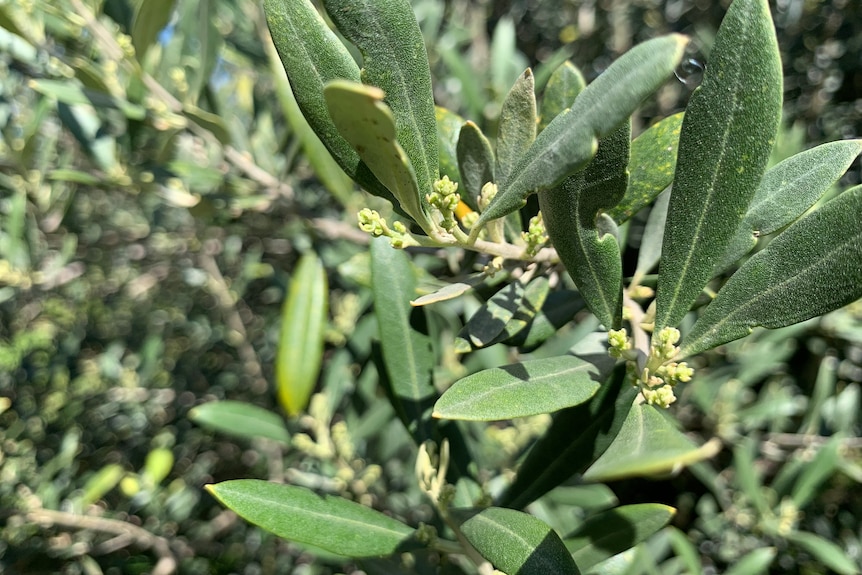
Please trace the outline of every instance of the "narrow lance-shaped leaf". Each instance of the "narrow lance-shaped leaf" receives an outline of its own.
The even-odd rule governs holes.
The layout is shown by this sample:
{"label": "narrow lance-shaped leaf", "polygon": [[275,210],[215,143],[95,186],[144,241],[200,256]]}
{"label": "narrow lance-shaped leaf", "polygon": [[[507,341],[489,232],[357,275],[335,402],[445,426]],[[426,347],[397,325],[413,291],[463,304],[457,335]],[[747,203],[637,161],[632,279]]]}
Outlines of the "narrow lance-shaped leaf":
{"label": "narrow lance-shaped leaf", "polygon": [[252,404],[238,401],[215,401],[202,404],[192,409],[189,413],[190,419],[201,426],[237,437],[250,438],[268,438],[284,444],[290,444],[290,436],[280,416],[273,412]]}
{"label": "narrow lance-shaped leaf", "polygon": [[459,380],[442,395],[435,405],[433,416],[439,418],[487,421],[508,419],[556,411],[586,402],[594,395],[613,367],[613,360],[606,355],[584,358],[569,355],[533,360],[484,370]]}
{"label": "narrow lance-shaped leaf", "polygon": [[353,82],[336,80],[326,85],[324,93],[331,119],[342,135],[356,150],[362,160],[376,177],[396,198],[400,207],[427,231],[431,226],[419,197],[419,191],[412,165],[396,139],[396,130],[391,110],[383,101],[384,93],[378,88]]}
{"label": "narrow lance-shaped leaf", "polygon": [[718,31],[702,85],[694,92],[686,111],[680,136],[678,159],[665,230],[656,299],[655,335],[665,326],[677,326],[712,275],[736,230],[761,179],[778,130],[782,101],[782,70],[775,33],[766,0],[734,0]]}
{"label": "narrow lance-shaped leaf", "polygon": [[433,182],[439,179],[437,132],[428,58],[421,32],[409,1],[405,0],[323,0],[326,10],[344,36],[359,49],[363,57],[362,81],[384,91],[387,103],[392,110],[395,121],[398,142],[403,148],[415,172],[420,194],[420,202],[426,204],[425,195],[431,192]]}
{"label": "narrow lance-shaped leaf", "polygon": [[509,507],[522,508],[576,474],[582,472],[606,450],[618,433],[630,410],[637,391],[626,379],[624,365],[620,364],[614,369],[613,374],[589,402],[562,411],[555,415],[551,427],[534,445],[521,465],[514,481],[497,503]]}
{"label": "narrow lance-shaped leaf", "polygon": [[584,474],[584,481],[605,482],[629,477],[661,475],[712,456],[720,449],[719,445],[711,442],[699,447],[679,431],[654,406],[640,403],[632,408],[613,442],[602,455]]}
{"label": "narrow lance-shaped leaf", "polygon": [[300,259],[290,283],[289,290],[282,311],[282,319],[276,363],[277,392],[279,401],[288,414],[295,415],[305,409],[318,378],[323,355],[324,339],[328,309],[328,290],[326,276],[322,262],[313,252],[309,252]]}
{"label": "narrow lance-shaped leaf", "polygon": [[634,504],[620,507],[603,512],[588,519],[572,533],[564,537],[564,543],[572,555],[579,568],[585,571],[616,554],[627,550],[642,542],[665,526],[673,517],[676,510],[669,506],[657,504]]}
{"label": "narrow lance-shaped leaf", "polygon": [[169,22],[174,12],[174,0],[149,0],[135,3],[135,10],[132,22],[131,37],[136,56],[139,62],[143,62],[149,47],[154,43],[160,32]]}
{"label": "narrow lance-shaped leaf", "polygon": [[747,253],[755,246],[757,236],[770,234],[795,220],[816,203],[845,172],[862,150],[862,140],[848,140],[827,143],[790,157],[768,170],[764,176],[739,227],[715,272],[721,272]]}
{"label": "narrow lance-shaped leaf", "polygon": [[574,318],[576,314],[584,308],[584,301],[578,292],[570,290],[557,290],[549,294],[542,308],[525,328],[506,341],[508,345],[521,347],[523,351],[531,351],[552,337],[557,331]]}
{"label": "narrow lance-shaped leaf", "polygon": [[478,201],[484,184],[495,181],[495,158],[490,143],[477,125],[470,120],[462,126],[457,146],[457,155],[462,177],[463,190],[461,192],[462,199],[474,210],[478,210]]}
{"label": "narrow lance-shaped leaf", "polygon": [[725,573],[725,575],[760,575],[764,573],[768,573],[769,566],[773,561],[777,553],[775,547],[768,547],[753,550],[742,557],[731,566]]}
{"label": "narrow lance-shaped leaf", "polygon": [[560,187],[539,191],[539,204],[549,236],[561,260],[574,281],[589,308],[607,328],[618,328],[622,320],[622,263],[613,222],[600,212],[615,205],[625,193],[628,176],[628,162],[630,138],[630,122],[625,122],[623,126],[601,141],[596,156],[586,169],[566,179]]}
{"label": "narrow lance-shaped leaf", "polygon": [[435,106],[439,152],[439,167],[441,176],[448,176],[452,181],[461,183],[462,179],[458,165],[457,150],[457,144],[459,140],[461,128],[465,121],[461,116],[443,107]]}
{"label": "narrow lance-shaped leaf", "polygon": [[512,336],[525,327],[541,308],[549,291],[549,282],[544,276],[532,280],[526,286],[519,281],[512,282],[495,294],[478,310],[473,314],[456,339],[453,346],[456,352],[465,353],[477,348],[486,347]]}
{"label": "narrow lance-shaped leaf", "polygon": [[461,531],[474,548],[497,569],[505,573],[524,575],[546,575],[551,573],[562,575],[578,575],[580,571],[557,533],[542,521],[530,515],[515,510],[496,507],[491,507],[478,511],[453,510],[453,516],[467,517],[460,526]]}
{"label": "narrow lance-shaped leaf", "polygon": [[292,131],[301,143],[306,158],[320,180],[329,191],[345,206],[350,202],[353,190],[353,182],[334,159],[326,147],[308,123],[299,107],[274,45],[269,42],[265,47],[274,84],[280,107]]}
{"label": "narrow lance-shaped leaf", "polygon": [[368,192],[386,199],[396,205],[394,197],[361,161],[359,155],[340,134],[330,118],[323,92],[324,85],[332,80],[343,79],[360,82],[360,70],[350,53],[328,26],[309,0],[265,0],[264,4],[267,21],[273,41],[285,70],[298,105],[309,124],[343,170]]}
{"label": "narrow lance-shaped leaf", "polygon": [[625,195],[619,203],[608,211],[608,215],[618,224],[622,224],[651,202],[673,182],[677,158],[678,141],[684,115],[682,112],[661,120],[634,139],[631,145],[631,158],[629,163],[631,171]]}
{"label": "narrow lance-shaped leaf", "polygon": [[542,99],[539,131],[543,130],[556,117],[572,105],[579,93],[587,86],[582,74],[575,65],[568,61],[564,61],[551,75],[545,88]]}
{"label": "narrow lance-shaped leaf", "polygon": [[641,279],[657,265],[660,259],[662,239],[666,223],[666,219],[671,190],[667,189],[658,196],[648,216],[638,251],[638,258],[636,268],[632,280],[632,284],[639,284]]}
{"label": "narrow lance-shaped leaf", "polygon": [[578,96],[570,109],[556,117],[539,135],[507,180],[501,182],[499,191],[491,205],[480,217],[480,225],[519,209],[529,194],[556,185],[567,176],[584,167],[596,152],[597,139],[608,135],[621,125],[632,113],[642,100],[655,91],[669,77],[680,60],[687,40],[684,36],[674,34],[648,41],[635,47],[617,60]]}
{"label": "narrow lance-shaped leaf", "polygon": [[367,557],[389,555],[404,547],[414,530],[401,522],[375,510],[336,496],[317,494],[305,488],[272,483],[258,480],[234,480],[206,486],[207,490],[223,504],[246,520],[285,539],[309,545],[347,557]]}
{"label": "narrow lance-shaped leaf", "polygon": [[115,108],[121,111],[127,118],[135,120],[144,120],[147,112],[145,107],[115,97],[109,94],[88,89],[72,80],[60,80],[40,79],[28,81],[28,86],[37,92],[56,99],[61,102],[72,105],[77,104],[91,105],[97,108]]}
{"label": "narrow lance-shaped leaf", "polygon": [[371,241],[372,273],[372,286],[375,314],[377,318],[384,362],[392,388],[394,406],[411,432],[422,438],[428,417],[428,411],[437,395],[432,382],[434,359],[430,335],[414,328],[411,321],[413,313],[419,319],[423,319],[424,309],[411,307],[410,301],[415,295],[416,280],[408,256],[402,251],[392,248],[384,237]]}
{"label": "narrow lance-shaped leaf", "polygon": [[519,74],[527,65],[524,56],[517,49],[517,36],[515,23],[510,15],[504,15],[496,24],[491,41],[490,75],[494,101],[499,102],[510,87],[516,80]]}
{"label": "narrow lance-shaped leaf", "polygon": [[496,146],[496,177],[504,182],[512,169],[525,154],[535,139],[537,131],[537,110],[534,79],[532,70],[528,68],[516,81],[503,102],[499,119]]}
{"label": "narrow lance-shaped leaf", "polygon": [[689,356],[748,335],[756,327],[776,328],[794,324],[838,308],[862,297],[862,227],[858,224],[862,213],[862,185],[845,192],[819,209],[793,224],[747,261],[726,283],[683,340],[681,355]]}
{"label": "narrow lance-shaped leaf", "polygon": [[841,575],[858,575],[860,571],[857,564],[840,546],[829,540],[812,533],[798,531],[794,530],[786,534],[786,540],[800,547],[815,558],[821,565]]}

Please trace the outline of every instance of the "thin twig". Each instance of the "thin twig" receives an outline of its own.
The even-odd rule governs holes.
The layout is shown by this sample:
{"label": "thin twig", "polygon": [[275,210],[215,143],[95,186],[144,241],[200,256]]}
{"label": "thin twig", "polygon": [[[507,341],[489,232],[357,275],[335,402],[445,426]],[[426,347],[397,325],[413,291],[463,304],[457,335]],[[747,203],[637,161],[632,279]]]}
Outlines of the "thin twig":
{"label": "thin twig", "polygon": [[[139,76],[152,95],[165,104],[170,111],[176,114],[184,114],[184,105],[153,77],[141,69],[138,62],[127,59],[122,49],[110,31],[98,20],[90,9],[80,0],[70,0],[74,9],[84,20],[88,28],[109,58],[127,66],[133,74]],[[221,145],[226,160],[274,195],[279,195],[289,198],[293,197],[293,188],[263,169],[245,154],[228,145],[222,145],[212,133],[192,120],[188,126],[190,131],[205,140],[210,144]]]}
{"label": "thin twig", "polygon": [[214,258],[210,254],[200,253],[199,260],[201,267],[207,274],[210,280],[207,284],[208,288],[215,297],[220,307],[225,314],[225,320],[229,328],[239,334],[241,342],[236,347],[247,373],[254,378],[254,391],[261,392],[267,388],[267,383],[263,376],[263,368],[257,354],[249,341],[245,325],[237,308],[237,302],[234,298]]}
{"label": "thin twig", "polygon": [[133,543],[144,549],[152,549],[158,558],[157,564],[152,571],[152,575],[171,575],[177,571],[177,561],[170,547],[168,540],[130,523],[114,519],[84,515],[79,515],[60,511],[45,509],[38,509],[27,512],[25,517],[28,522],[38,524],[45,527],[57,526],[78,529],[86,529],[114,535],[116,536],[105,549],[116,550]]}

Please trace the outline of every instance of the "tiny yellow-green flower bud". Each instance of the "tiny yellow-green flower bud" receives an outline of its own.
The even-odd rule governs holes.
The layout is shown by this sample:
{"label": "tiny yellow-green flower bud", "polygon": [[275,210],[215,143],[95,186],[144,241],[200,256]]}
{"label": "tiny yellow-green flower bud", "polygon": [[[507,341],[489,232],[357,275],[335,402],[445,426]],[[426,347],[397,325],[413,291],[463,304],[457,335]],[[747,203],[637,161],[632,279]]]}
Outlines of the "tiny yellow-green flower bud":
{"label": "tiny yellow-green flower bud", "polygon": [[480,211],[484,211],[495,197],[498,191],[497,185],[491,182],[486,182],[483,186],[480,193],[479,204]]}
{"label": "tiny yellow-green flower bud", "polygon": [[441,179],[434,182],[433,187],[434,191],[441,195],[443,197],[447,197],[453,195],[457,192],[458,186],[458,182],[452,182],[449,177],[444,175]]}
{"label": "tiny yellow-green flower bud", "polygon": [[472,211],[465,214],[462,218],[462,223],[466,229],[471,229],[478,220],[480,216],[477,212]]}

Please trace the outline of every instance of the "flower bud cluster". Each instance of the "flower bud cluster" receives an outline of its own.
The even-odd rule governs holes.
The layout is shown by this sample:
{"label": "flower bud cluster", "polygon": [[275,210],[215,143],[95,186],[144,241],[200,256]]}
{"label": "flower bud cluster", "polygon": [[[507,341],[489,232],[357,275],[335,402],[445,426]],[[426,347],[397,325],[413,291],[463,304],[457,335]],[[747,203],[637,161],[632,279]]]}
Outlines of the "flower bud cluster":
{"label": "flower bud cluster", "polygon": [[533,257],[543,246],[549,240],[544,224],[541,212],[530,219],[527,232],[522,232],[522,239],[526,242],[527,246],[525,249],[526,254]]}
{"label": "flower bud cluster", "polygon": [[498,189],[497,185],[491,182],[486,182],[481,189],[478,203],[480,211],[485,211],[498,192]]}
{"label": "flower bud cluster", "polygon": [[399,249],[416,244],[416,241],[412,237],[404,224],[399,221],[395,221],[390,228],[384,218],[375,210],[364,208],[358,214],[358,221],[360,229],[376,237],[384,236],[389,238],[392,246]]}
{"label": "flower bud cluster", "polygon": [[685,362],[675,362],[671,360],[680,352],[676,344],[679,340],[680,334],[676,328],[664,328],[654,337],[650,347],[649,354],[642,368],[638,367],[638,351],[634,349],[632,340],[624,329],[609,331],[608,339],[610,347],[609,354],[613,357],[626,360],[628,373],[648,404],[655,405],[666,408],[677,399],[673,389],[679,382],[689,382],[694,372]]}
{"label": "flower bud cluster", "polygon": [[431,206],[439,210],[442,215],[441,227],[447,231],[451,231],[457,226],[457,222],[454,216],[456,210],[461,199],[457,192],[458,186],[458,182],[452,182],[447,176],[443,176],[443,178],[434,182],[433,187],[433,192],[426,195],[426,199]]}

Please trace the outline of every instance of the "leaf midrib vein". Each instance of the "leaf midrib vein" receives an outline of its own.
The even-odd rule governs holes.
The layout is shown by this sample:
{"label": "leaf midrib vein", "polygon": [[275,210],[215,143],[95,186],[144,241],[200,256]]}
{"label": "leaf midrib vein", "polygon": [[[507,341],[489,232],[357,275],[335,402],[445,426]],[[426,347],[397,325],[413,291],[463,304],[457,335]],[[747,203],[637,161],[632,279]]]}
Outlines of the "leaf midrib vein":
{"label": "leaf midrib vein", "polygon": [[[686,343],[685,347],[681,350],[680,357],[689,355],[686,350],[696,346],[692,345],[705,339],[711,334],[715,334],[719,328],[744,311],[767,298],[777,291],[792,283],[813,270],[822,266],[825,259],[833,259],[833,255],[846,249],[850,243],[858,241],[862,236],[862,232],[849,237],[843,242],[835,245],[833,249],[826,253],[826,257],[812,262],[807,266],[791,276],[780,282],[759,292],[755,297],[749,299],[744,303],[725,316],[695,340]],[[754,324],[749,327],[759,327],[763,324]]]}

